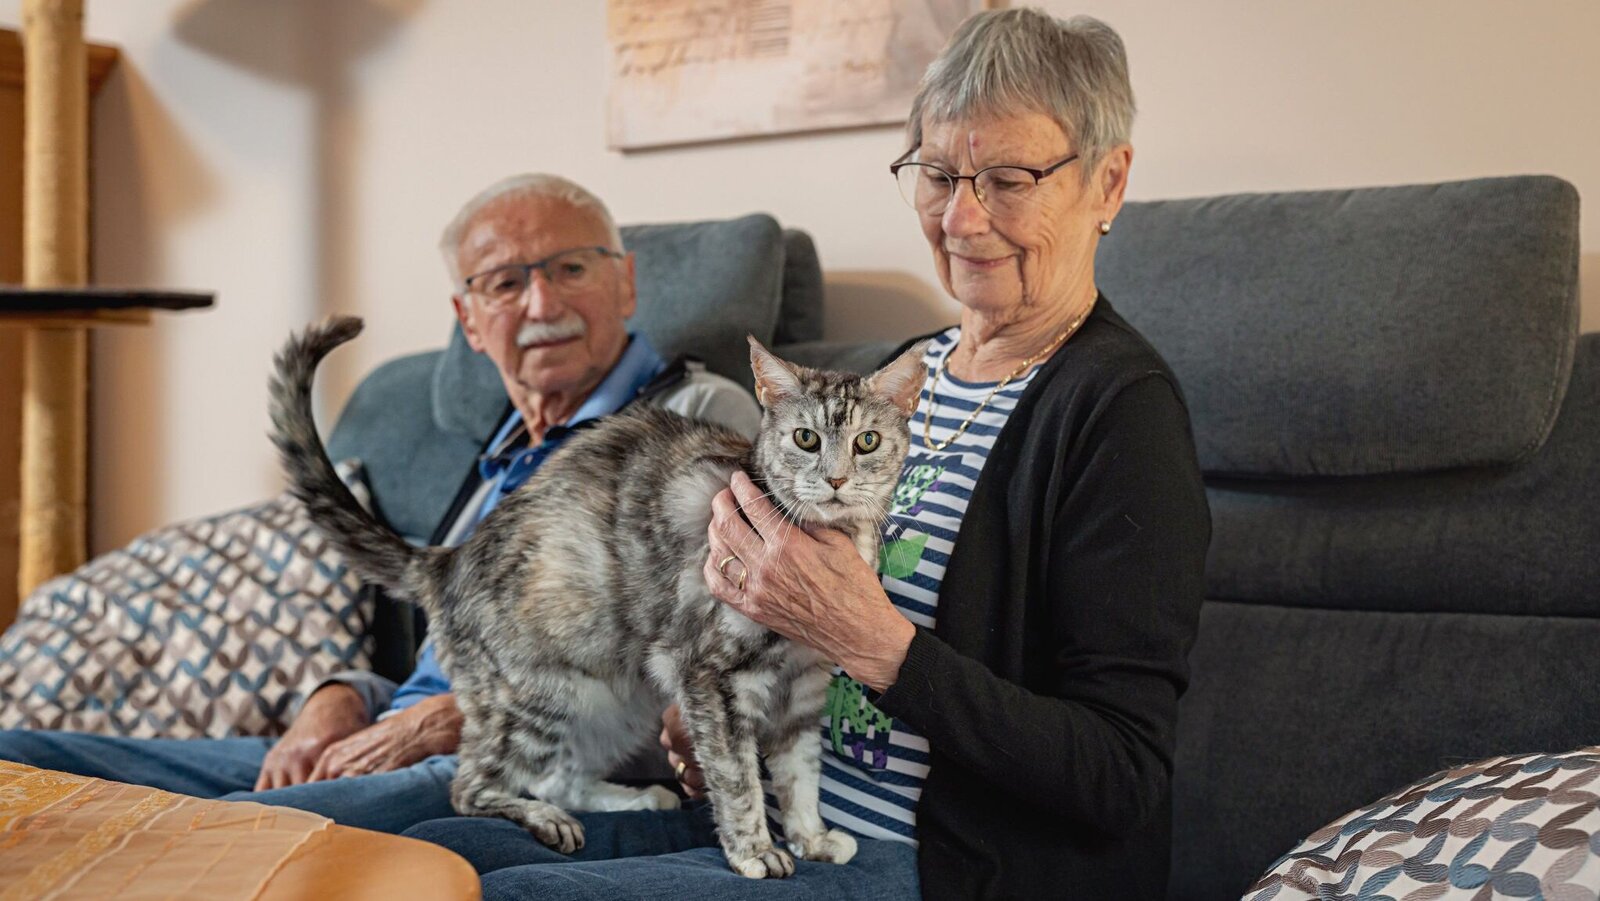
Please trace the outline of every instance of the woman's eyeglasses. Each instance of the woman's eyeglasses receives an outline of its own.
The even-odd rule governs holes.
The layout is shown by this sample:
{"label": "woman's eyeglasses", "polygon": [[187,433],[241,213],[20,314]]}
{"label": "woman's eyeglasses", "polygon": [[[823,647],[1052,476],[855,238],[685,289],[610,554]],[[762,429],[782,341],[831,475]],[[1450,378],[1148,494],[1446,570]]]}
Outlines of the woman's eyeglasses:
{"label": "woman's eyeglasses", "polygon": [[901,196],[906,203],[921,214],[932,216],[942,215],[948,207],[960,181],[970,181],[976,198],[986,211],[997,217],[1008,217],[1024,212],[1037,200],[1036,191],[1039,182],[1080,157],[1076,153],[1044,169],[1036,169],[1019,166],[995,166],[985,168],[972,175],[957,175],[932,164],[907,160],[920,148],[913,148],[889,167],[897,182]]}

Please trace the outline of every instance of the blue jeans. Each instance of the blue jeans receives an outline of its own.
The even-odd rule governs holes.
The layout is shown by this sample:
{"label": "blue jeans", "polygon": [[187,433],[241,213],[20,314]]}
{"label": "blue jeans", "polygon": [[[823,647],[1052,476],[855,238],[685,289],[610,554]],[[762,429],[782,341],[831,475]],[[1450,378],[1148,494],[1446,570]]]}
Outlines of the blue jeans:
{"label": "blue jeans", "polygon": [[454,815],[449,799],[449,785],[456,768],[455,756],[435,756],[403,769],[384,773],[318,782],[265,791],[252,791],[266,753],[275,740],[264,738],[199,739],[144,739],[48,731],[0,730],[0,758],[41,768],[157,788],[190,796],[288,806],[321,814],[342,824],[395,834],[422,821]]}
{"label": "blue jeans", "polygon": [[522,828],[503,819],[462,817],[432,821],[406,830],[405,835],[441,844],[466,858],[481,873],[484,899],[689,899],[696,901],[731,901],[735,899],[872,899],[876,901],[913,901],[919,897],[915,849],[903,843],[860,839],[858,853],[846,866],[798,861],[795,874],[787,879],[750,880],[731,871],[718,845],[707,804],[693,804],[683,810],[575,814],[585,827],[585,846],[570,857],[551,850]]}

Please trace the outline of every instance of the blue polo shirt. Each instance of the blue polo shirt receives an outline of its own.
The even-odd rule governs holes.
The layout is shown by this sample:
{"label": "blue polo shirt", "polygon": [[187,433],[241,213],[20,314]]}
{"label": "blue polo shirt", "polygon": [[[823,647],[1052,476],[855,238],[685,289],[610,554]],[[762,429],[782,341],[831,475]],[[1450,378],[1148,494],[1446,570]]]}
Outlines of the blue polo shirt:
{"label": "blue polo shirt", "polygon": [[[631,335],[629,344],[617,364],[565,424],[550,427],[538,445],[529,447],[527,430],[519,411],[514,410],[479,457],[478,467],[485,484],[481,502],[469,506],[450,530],[445,544],[459,544],[504,497],[528,480],[549,455],[577,430],[579,424],[615,413],[636,397],[642,389],[666,368],[666,363],[643,335]],[[450,691],[450,684],[439,666],[431,639],[424,643],[411,676],[396,690],[387,712],[399,711],[429,697]]]}

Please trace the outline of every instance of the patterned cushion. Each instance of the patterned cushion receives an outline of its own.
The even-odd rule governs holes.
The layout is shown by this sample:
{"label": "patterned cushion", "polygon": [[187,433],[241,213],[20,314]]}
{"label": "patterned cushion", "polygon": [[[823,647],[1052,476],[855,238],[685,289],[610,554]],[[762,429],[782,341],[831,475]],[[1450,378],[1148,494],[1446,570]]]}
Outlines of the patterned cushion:
{"label": "patterned cushion", "polygon": [[329,672],[369,666],[373,601],[356,576],[311,525],[300,504],[286,494],[256,506],[159,529],[39,587],[21,606],[17,622],[0,638],[0,728],[56,729],[142,737],[216,737],[281,734],[301,701]]}
{"label": "patterned cushion", "polygon": [[1600,745],[1562,754],[1537,754],[1492,758],[1441,772],[1321,828],[1286,855],[1247,891],[1245,901],[1348,898],[1363,901],[1431,901],[1435,899],[1545,898],[1549,901],[1595,901],[1600,884],[1600,775]]}

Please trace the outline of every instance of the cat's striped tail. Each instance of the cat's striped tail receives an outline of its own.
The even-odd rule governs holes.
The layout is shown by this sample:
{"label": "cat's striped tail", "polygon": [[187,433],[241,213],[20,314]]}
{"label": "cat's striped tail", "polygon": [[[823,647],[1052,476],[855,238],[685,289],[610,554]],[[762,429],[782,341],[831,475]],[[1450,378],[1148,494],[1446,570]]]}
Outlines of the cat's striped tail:
{"label": "cat's striped tail", "polygon": [[275,369],[270,384],[272,438],[289,481],[290,492],[305,505],[313,523],[364,578],[401,597],[420,603],[431,615],[437,615],[444,573],[445,553],[442,549],[415,548],[361,506],[338,476],[317,433],[312,411],[311,386],[316,366],[330,351],[355,337],[364,328],[361,318],[336,315],[291,336],[275,358]]}

